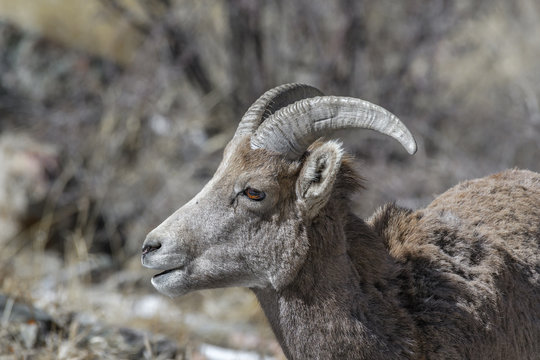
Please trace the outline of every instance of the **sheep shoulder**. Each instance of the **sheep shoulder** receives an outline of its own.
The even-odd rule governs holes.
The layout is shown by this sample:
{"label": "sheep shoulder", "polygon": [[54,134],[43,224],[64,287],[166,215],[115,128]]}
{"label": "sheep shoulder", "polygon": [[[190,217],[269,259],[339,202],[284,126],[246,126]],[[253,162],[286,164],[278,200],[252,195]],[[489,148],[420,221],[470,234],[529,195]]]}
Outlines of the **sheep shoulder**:
{"label": "sheep shoulder", "polygon": [[383,206],[368,220],[368,224],[380,235],[389,253],[401,267],[402,291],[402,302],[414,319],[424,340],[422,342],[425,353],[446,358],[477,358],[478,354],[483,354],[483,358],[524,358],[540,351],[540,325],[537,317],[540,311],[540,174],[523,170],[509,170],[494,175],[461,183],[443,193],[424,209],[413,211],[392,205]]}

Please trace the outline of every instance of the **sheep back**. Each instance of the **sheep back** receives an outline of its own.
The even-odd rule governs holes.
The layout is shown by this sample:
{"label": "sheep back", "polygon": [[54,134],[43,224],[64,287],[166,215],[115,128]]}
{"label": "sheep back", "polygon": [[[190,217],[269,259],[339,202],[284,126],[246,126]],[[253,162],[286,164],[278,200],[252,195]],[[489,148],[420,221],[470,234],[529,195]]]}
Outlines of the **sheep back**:
{"label": "sheep back", "polygon": [[419,341],[427,358],[528,359],[540,354],[540,174],[522,170],[509,170],[491,176],[461,183],[442,194],[424,209],[413,212],[390,204],[379,210],[368,222],[383,238],[389,252],[402,268],[402,302],[412,316],[422,337]]}

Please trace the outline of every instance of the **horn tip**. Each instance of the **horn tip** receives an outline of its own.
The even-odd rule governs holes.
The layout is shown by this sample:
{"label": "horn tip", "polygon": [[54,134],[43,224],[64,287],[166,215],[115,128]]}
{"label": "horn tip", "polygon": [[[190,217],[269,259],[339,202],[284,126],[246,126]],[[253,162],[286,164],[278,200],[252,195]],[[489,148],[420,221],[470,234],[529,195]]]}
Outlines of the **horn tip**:
{"label": "horn tip", "polygon": [[415,141],[414,140],[412,141],[407,143],[405,147],[406,151],[411,155],[414,155],[417,151],[417,145]]}

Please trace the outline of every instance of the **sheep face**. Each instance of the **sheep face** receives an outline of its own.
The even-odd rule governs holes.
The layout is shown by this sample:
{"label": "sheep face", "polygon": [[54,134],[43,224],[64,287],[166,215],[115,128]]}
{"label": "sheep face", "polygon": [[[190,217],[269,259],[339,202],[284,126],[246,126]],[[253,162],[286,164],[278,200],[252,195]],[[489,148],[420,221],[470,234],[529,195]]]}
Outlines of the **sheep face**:
{"label": "sheep face", "polygon": [[296,275],[306,257],[308,246],[305,228],[327,201],[341,160],[341,147],[333,141],[320,145],[301,161],[290,161],[261,149],[251,150],[248,137],[232,140],[225,150],[224,158],[213,178],[195,197],[148,234],[143,246],[142,262],[145,267],[164,271],[152,277],[152,283],[158,291],[171,296],[178,296],[197,289],[236,286],[255,288],[271,287],[278,289],[289,283]]}

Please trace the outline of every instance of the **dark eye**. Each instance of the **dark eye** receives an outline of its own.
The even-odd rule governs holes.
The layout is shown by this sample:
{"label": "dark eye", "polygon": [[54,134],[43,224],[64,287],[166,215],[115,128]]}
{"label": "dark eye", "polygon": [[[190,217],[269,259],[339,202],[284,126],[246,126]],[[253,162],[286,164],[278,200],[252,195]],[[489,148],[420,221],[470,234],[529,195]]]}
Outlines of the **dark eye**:
{"label": "dark eye", "polygon": [[264,199],[266,195],[263,191],[258,190],[251,188],[246,188],[243,192],[244,195],[246,196],[250,199],[256,201],[260,201]]}

